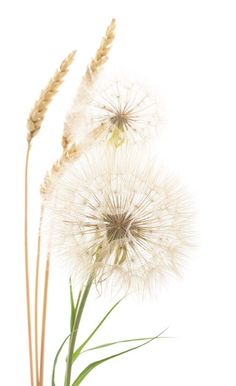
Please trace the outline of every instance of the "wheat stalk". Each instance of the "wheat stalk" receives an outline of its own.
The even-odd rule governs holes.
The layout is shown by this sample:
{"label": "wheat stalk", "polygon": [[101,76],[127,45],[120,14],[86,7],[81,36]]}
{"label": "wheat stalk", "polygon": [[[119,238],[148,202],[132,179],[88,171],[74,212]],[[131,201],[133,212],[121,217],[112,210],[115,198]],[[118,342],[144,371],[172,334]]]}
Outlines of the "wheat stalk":
{"label": "wheat stalk", "polygon": [[46,324],[47,305],[48,287],[49,282],[50,262],[50,254],[48,253],[47,255],[46,262],[44,278],[44,288],[43,301],[42,322],[41,341],[40,362],[39,384],[39,386],[43,386],[44,382],[44,360],[45,344]]}
{"label": "wheat stalk", "polygon": [[30,295],[30,291],[29,268],[29,264],[28,241],[28,168],[29,164],[30,146],[30,142],[28,144],[26,155],[25,166],[25,173],[24,180],[25,184],[24,205],[24,237],[25,259],[25,278],[26,300],[27,318],[28,340],[29,358],[30,374],[30,378],[31,386],[34,386],[34,381],[33,358],[32,339],[31,320],[31,316]]}
{"label": "wheat stalk", "polygon": [[111,48],[113,41],[115,37],[115,32],[116,22],[113,18],[111,22],[107,29],[105,35],[102,39],[99,47],[94,57],[89,64],[83,77],[76,96],[72,105],[71,112],[68,113],[64,124],[64,129],[62,139],[62,146],[64,151],[66,151],[73,141],[73,136],[71,132],[71,123],[76,117],[76,113],[73,113],[74,106],[81,102],[81,100],[86,96],[84,95],[92,85],[95,78],[98,73],[101,69],[103,65],[108,59],[108,54]]}
{"label": "wheat stalk", "polygon": [[67,73],[72,62],[74,58],[76,51],[72,51],[63,61],[53,77],[49,82],[45,89],[41,93],[40,97],[36,102],[29,116],[27,124],[28,131],[27,138],[28,142],[31,142],[32,138],[39,132],[43,120],[48,107],[52,99],[59,89],[59,88],[62,83],[64,78]]}
{"label": "wheat stalk", "polygon": [[[28,329],[29,358],[30,368],[30,374],[31,386],[34,386],[33,356],[32,343],[31,317],[30,286],[28,241],[28,174],[29,158],[32,138],[39,132],[41,125],[50,102],[58,90],[62,82],[64,77],[68,71],[69,67],[73,60],[75,55],[75,51],[73,51],[64,59],[54,76],[49,82],[47,86],[41,93],[39,98],[36,102],[28,118],[27,125],[27,139],[28,143],[26,156],[25,171],[25,194],[24,217],[24,232],[25,254],[25,270],[26,292],[27,319]],[[35,350],[36,386],[39,382],[38,357],[38,344],[37,325],[37,321],[35,321]],[[35,299],[38,300],[38,283],[36,280],[36,284],[35,293],[36,291]],[[37,318],[37,301],[35,307],[35,315]],[[36,270],[36,276],[38,279],[38,264]]]}

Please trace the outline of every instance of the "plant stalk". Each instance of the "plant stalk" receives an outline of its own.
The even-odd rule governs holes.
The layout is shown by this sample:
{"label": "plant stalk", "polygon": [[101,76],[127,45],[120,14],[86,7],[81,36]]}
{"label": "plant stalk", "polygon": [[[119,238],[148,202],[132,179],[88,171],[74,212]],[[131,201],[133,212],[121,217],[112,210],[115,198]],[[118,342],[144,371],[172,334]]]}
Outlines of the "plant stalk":
{"label": "plant stalk", "polygon": [[36,385],[39,386],[40,382],[39,377],[39,358],[38,337],[38,305],[39,285],[39,268],[40,264],[41,244],[41,231],[42,213],[42,209],[40,218],[39,229],[38,239],[37,248],[36,268],[35,275],[35,288],[34,317],[35,340],[35,361],[36,381]]}
{"label": "plant stalk", "polygon": [[85,305],[93,282],[93,275],[91,275],[88,280],[80,300],[77,304],[76,314],[69,342],[69,347],[68,352],[66,369],[64,386],[70,386],[73,360],[73,355],[79,326]]}
{"label": "plant stalk", "polygon": [[48,294],[49,273],[50,267],[50,253],[48,253],[46,263],[45,271],[44,286],[43,305],[42,320],[41,341],[40,363],[39,386],[43,386],[44,380],[44,363],[45,345],[46,325],[47,308]]}
{"label": "plant stalk", "polygon": [[24,197],[25,195],[24,210],[24,236],[25,258],[25,273],[26,295],[27,316],[28,334],[28,340],[29,354],[30,376],[31,386],[34,386],[34,381],[33,360],[32,339],[31,322],[31,318],[30,295],[30,289],[29,268],[29,264],[28,241],[28,174],[29,158],[31,145],[29,140],[26,154],[25,169],[25,192]]}

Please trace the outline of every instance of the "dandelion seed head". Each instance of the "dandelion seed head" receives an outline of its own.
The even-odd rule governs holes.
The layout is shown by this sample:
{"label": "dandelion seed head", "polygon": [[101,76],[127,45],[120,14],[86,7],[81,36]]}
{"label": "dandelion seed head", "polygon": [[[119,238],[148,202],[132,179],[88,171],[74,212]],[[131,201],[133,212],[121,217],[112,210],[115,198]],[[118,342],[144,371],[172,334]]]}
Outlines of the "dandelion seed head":
{"label": "dandelion seed head", "polygon": [[93,121],[93,125],[100,124],[102,121],[106,126],[106,131],[103,140],[105,140],[111,145],[117,148],[124,143],[134,143],[140,140],[151,136],[151,134],[155,133],[158,127],[158,112],[156,101],[144,87],[137,83],[132,82],[126,79],[117,79],[100,88],[95,89],[94,94],[93,101],[90,106],[88,113]]}
{"label": "dandelion seed head", "polygon": [[49,230],[51,237],[52,254],[56,257],[63,259],[70,263],[72,275],[82,282],[92,270],[96,273],[96,281],[98,285],[102,285],[113,282],[121,289],[126,290],[131,287],[135,289],[142,288],[153,280],[161,283],[168,275],[178,274],[187,248],[190,242],[190,230],[189,226],[191,215],[186,198],[173,179],[164,177],[153,165],[140,158],[138,152],[127,151],[122,147],[117,150],[105,149],[102,145],[100,150],[94,149],[80,159],[66,167],[63,174],[58,180],[54,195],[46,201],[47,217],[53,216],[53,226]]}
{"label": "dandelion seed head", "polygon": [[75,103],[73,112],[67,122],[73,135],[74,141],[79,141],[85,137],[90,131],[102,124],[104,125],[104,130],[98,141],[108,144],[116,148],[127,143],[132,144],[152,138],[159,129],[161,121],[157,102],[154,96],[142,85],[124,78],[121,79],[107,80],[102,77],[94,83],[93,87],[88,90],[84,90],[82,94],[87,96],[79,99],[84,103]]}

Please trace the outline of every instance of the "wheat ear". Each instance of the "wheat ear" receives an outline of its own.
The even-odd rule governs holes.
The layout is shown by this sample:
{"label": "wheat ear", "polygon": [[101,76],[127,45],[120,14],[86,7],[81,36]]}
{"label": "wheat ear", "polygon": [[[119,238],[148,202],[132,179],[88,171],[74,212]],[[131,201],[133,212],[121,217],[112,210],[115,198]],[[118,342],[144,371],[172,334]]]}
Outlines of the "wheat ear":
{"label": "wheat ear", "polygon": [[[105,36],[102,39],[99,47],[94,57],[89,64],[83,77],[76,96],[74,102],[72,106],[72,112],[73,110],[73,105],[79,103],[80,103],[80,97],[83,98],[84,90],[86,90],[85,92],[91,87],[94,80],[96,76],[101,69],[103,65],[108,59],[108,54],[111,48],[115,35],[116,22],[113,18],[106,30]],[[64,125],[64,129],[62,139],[62,146],[64,151],[66,151],[68,147],[72,144],[73,140],[72,141],[73,136],[71,133],[70,125],[71,127],[70,119],[74,116],[73,112],[67,115]]]}
{"label": "wheat ear", "polygon": [[46,195],[51,193],[50,192],[54,177],[59,173],[66,164],[73,161],[77,159],[88,150],[89,147],[102,135],[106,128],[106,126],[102,123],[97,127],[89,132],[85,139],[82,143],[78,144],[73,143],[69,145],[66,151],[62,154],[61,158],[56,161],[53,165],[50,171],[46,173],[43,183],[41,185],[41,192],[42,196]]}
{"label": "wheat ear", "polygon": [[29,143],[35,135],[39,132],[43,120],[48,107],[52,99],[59,89],[59,88],[62,83],[64,78],[67,73],[72,62],[74,58],[76,51],[72,51],[63,61],[60,66],[59,70],[57,70],[55,74],[46,87],[41,93],[40,97],[36,102],[29,116],[27,124],[28,130],[27,139]]}
{"label": "wheat ear", "polygon": [[99,47],[94,58],[92,60],[90,64],[87,68],[87,70],[85,76],[86,80],[91,81],[96,74],[107,60],[108,58],[108,54],[111,48],[112,43],[115,37],[115,32],[116,22],[113,18],[110,24],[107,28],[105,36],[103,37]]}

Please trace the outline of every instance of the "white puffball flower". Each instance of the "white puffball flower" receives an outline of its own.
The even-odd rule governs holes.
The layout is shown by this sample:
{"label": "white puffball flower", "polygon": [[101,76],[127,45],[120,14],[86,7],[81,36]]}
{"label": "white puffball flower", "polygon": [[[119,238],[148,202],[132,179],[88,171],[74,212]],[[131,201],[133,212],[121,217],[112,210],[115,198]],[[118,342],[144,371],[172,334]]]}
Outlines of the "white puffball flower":
{"label": "white puffball flower", "polygon": [[[133,144],[147,139],[151,140],[157,132],[161,122],[159,113],[158,104],[155,97],[148,91],[146,87],[136,82],[133,82],[125,78],[111,80],[107,80],[103,77],[97,80],[91,88],[87,91],[87,106],[84,106],[83,114],[79,109],[78,114],[74,114],[74,118],[73,124],[69,122],[75,141],[80,141],[83,136],[90,131],[98,126],[103,125],[103,133],[99,139],[100,142],[104,142],[109,144],[116,148],[125,143]],[[78,99],[78,110],[80,106]]]}
{"label": "white puffball flower", "polygon": [[147,287],[152,287],[153,282],[159,284],[169,275],[178,274],[187,249],[190,243],[191,212],[188,201],[181,189],[172,178],[163,176],[153,164],[144,159],[143,154],[124,147],[114,150],[100,146],[66,166],[54,186],[54,193],[45,198],[46,223],[51,225],[47,231],[50,235],[51,255],[68,263],[70,267],[70,273],[76,280],[84,282],[91,272],[95,272],[96,284],[111,284],[117,288],[126,291],[131,287],[135,290]]}

